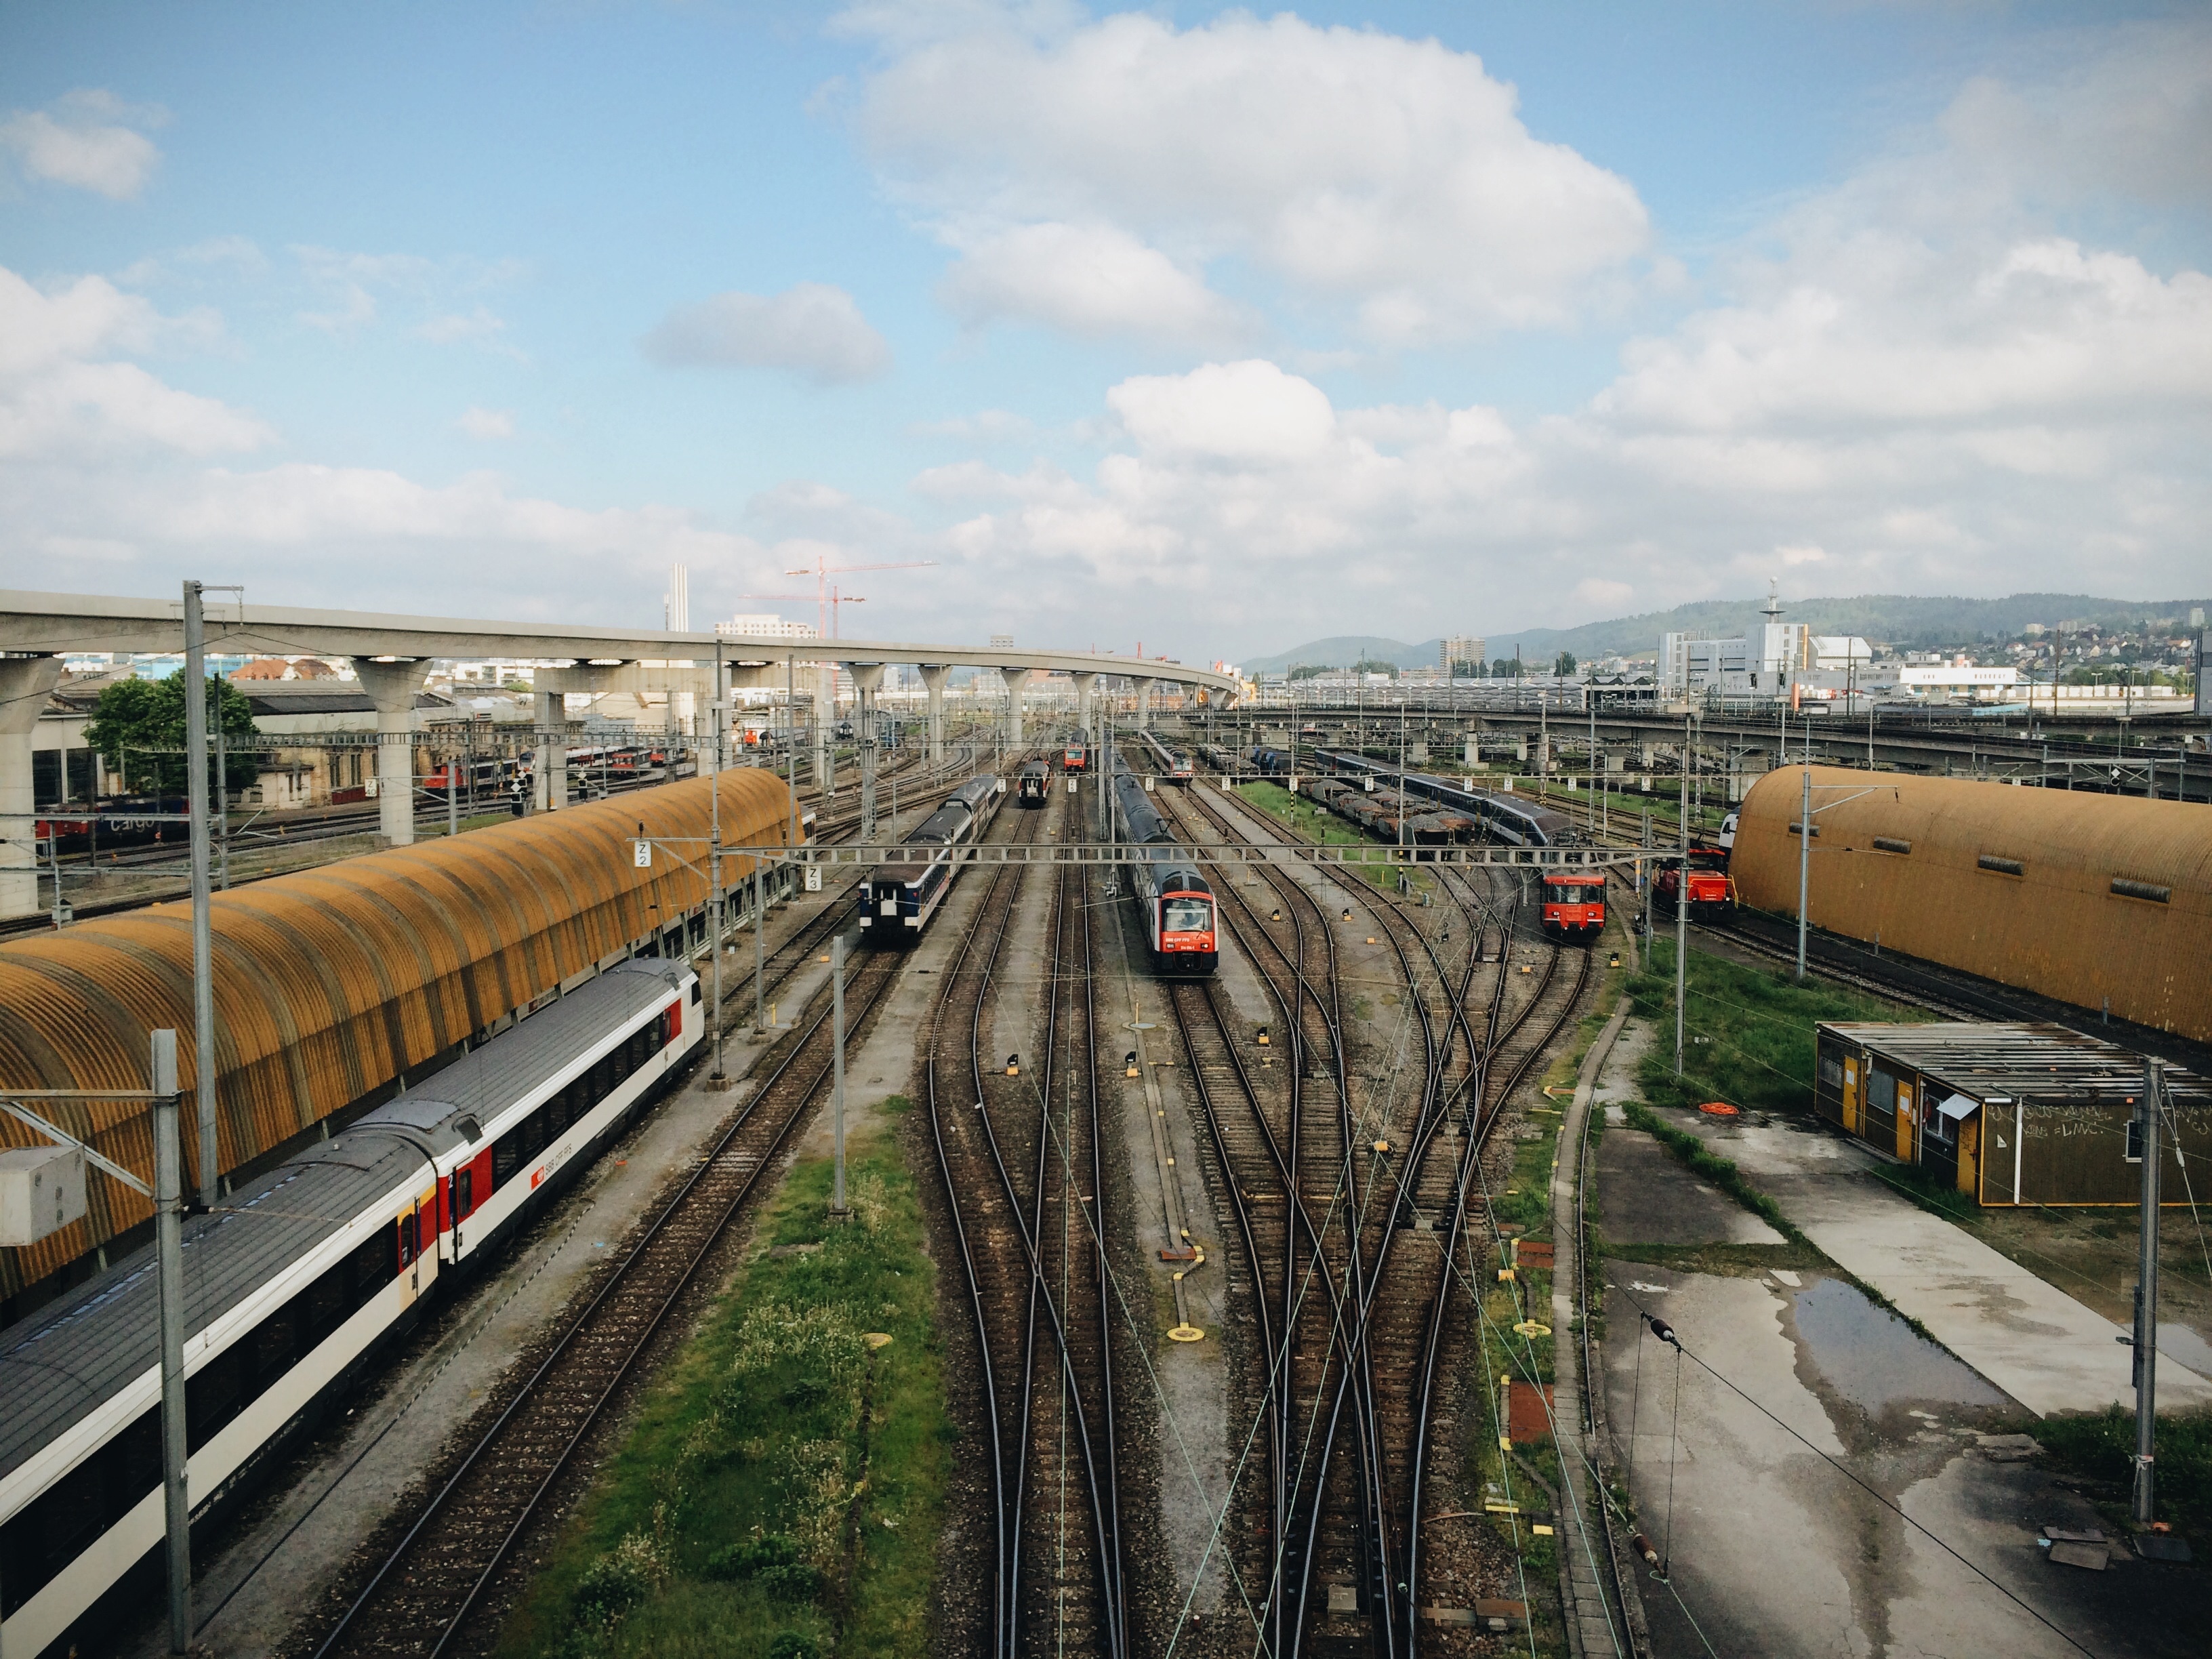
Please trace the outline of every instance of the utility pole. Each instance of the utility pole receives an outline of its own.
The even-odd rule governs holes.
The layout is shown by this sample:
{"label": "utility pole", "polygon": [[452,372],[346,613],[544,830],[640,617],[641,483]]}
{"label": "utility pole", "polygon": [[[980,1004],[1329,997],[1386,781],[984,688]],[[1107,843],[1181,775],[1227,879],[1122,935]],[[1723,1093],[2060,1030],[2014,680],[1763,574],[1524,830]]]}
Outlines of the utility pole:
{"label": "utility pole", "polygon": [[720,875],[721,842],[719,826],[720,774],[723,764],[724,666],[723,648],[718,634],[715,647],[711,706],[714,752],[710,779],[710,906],[712,931],[714,1063],[709,1083],[710,1088],[726,1088],[729,1083],[724,1068],[723,964],[723,892]]}
{"label": "utility pole", "polygon": [[833,1011],[834,1073],[833,1115],[834,1170],[830,1217],[842,1220],[848,1216],[845,1165],[846,1021],[844,994],[846,939],[842,930],[833,939]]}
{"label": "utility pole", "polygon": [[216,1066],[211,962],[210,808],[204,624],[202,582],[187,580],[182,587],[186,684],[186,767],[188,776],[190,869],[195,1009],[195,1051],[199,1129],[199,1199],[203,1208],[212,1208],[217,1198]]}
{"label": "utility pole", "polygon": [[1808,767],[1802,774],[1802,793],[1799,829],[1801,848],[1796,969],[1796,979],[1802,983],[1806,976],[1808,929],[1807,910],[1809,889],[1809,844],[1814,834],[1811,803],[1812,782]]}
{"label": "utility pole", "polygon": [[[1687,887],[1689,839],[1689,783],[1686,764],[1681,773],[1679,817],[1680,860],[1674,905],[1676,913],[1675,1074],[1679,1079],[1683,1070],[1686,994]],[[1689,725],[1686,719],[1685,761],[1687,757],[1686,738]]]}
{"label": "utility pole", "polygon": [[2136,1401],[2136,1443],[2133,1489],[2134,1518],[2139,1526],[2148,1527],[2154,1520],[2154,1472],[2160,1182],[2160,1133],[2164,1089],[2162,1060],[2149,1057],[2146,1062],[2146,1085],[2137,1106],[2137,1120],[2142,1166],[2139,1241],[2139,1283],[2136,1290],[2134,1346]]}
{"label": "utility pole", "polygon": [[[163,1030],[151,1033],[151,1088],[153,1094],[161,1425],[170,1645],[172,1654],[189,1653],[192,1632],[186,1386],[184,1357],[185,1310],[181,1249],[183,1210],[179,1101],[175,1030]],[[196,585],[186,585],[187,596],[196,601]]]}
{"label": "utility pole", "polygon": [[751,873],[753,913],[756,946],[755,988],[756,992],[755,1030],[757,1034],[765,1031],[764,1004],[765,921],[764,886],[760,861],[757,854]]}

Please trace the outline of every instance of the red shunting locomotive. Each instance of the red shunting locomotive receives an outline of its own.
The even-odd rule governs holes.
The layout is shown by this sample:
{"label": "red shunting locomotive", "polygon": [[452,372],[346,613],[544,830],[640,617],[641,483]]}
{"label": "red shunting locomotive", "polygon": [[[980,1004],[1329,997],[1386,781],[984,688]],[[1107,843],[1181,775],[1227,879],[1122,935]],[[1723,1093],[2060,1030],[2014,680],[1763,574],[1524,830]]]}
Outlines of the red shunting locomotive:
{"label": "red shunting locomotive", "polygon": [[1672,917],[1675,911],[1678,896],[1686,890],[1689,920],[1709,925],[1726,923],[1736,906],[1735,886],[1727,869],[1725,854],[1692,849],[1686,872],[1679,860],[1670,861],[1657,872],[1652,886],[1656,908],[1660,914]]}
{"label": "red shunting locomotive", "polygon": [[1601,871],[1585,872],[1553,872],[1545,876],[1541,926],[1547,937],[1585,944],[1596,939],[1605,927],[1605,879]]}

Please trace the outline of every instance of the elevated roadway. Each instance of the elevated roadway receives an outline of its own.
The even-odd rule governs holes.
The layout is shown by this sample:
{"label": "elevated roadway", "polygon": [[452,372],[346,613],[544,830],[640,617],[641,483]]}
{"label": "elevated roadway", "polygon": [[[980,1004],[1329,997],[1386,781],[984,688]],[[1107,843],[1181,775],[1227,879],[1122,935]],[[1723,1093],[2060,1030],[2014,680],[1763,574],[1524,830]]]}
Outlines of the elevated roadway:
{"label": "elevated roadway", "polygon": [[[996,671],[1007,686],[1009,741],[1022,743],[1022,686],[1034,672],[1069,673],[1087,726],[1099,683],[1119,678],[1133,688],[1145,724],[1153,684],[1170,684],[1217,700],[1234,697],[1237,682],[1210,670],[1102,653],[883,641],[798,639],[440,617],[210,601],[206,611],[205,644],[210,652],[348,659],[377,710],[380,833],[391,846],[411,843],[415,697],[436,659],[494,656],[537,661],[538,806],[562,806],[566,769],[551,763],[562,722],[556,700],[569,692],[682,690],[721,698],[733,687],[802,684],[801,665],[823,684],[805,687],[827,704],[837,667],[848,670],[860,693],[864,733],[872,731],[873,699],[888,665],[916,665],[927,689],[932,763],[942,763],[945,687],[956,667]],[[184,647],[182,600],[0,590],[0,917],[30,914],[38,908],[31,734],[70,653],[180,652]],[[827,743],[827,721],[815,720],[817,748]]]}

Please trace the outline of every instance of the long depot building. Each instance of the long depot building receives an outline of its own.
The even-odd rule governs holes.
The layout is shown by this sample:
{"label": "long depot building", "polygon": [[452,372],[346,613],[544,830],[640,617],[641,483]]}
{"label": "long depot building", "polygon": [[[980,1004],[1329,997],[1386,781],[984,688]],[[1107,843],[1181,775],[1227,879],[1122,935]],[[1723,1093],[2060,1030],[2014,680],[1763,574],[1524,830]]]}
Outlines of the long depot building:
{"label": "long depot building", "polygon": [[[635,955],[684,955],[704,934],[708,891],[702,862],[715,787],[726,844],[783,845],[792,834],[793,803],[786,784],[767,769],[739,769],[255,883],[211,900],[217,1050],[218,1171],[228,1183],[377,1107],[600,972]],[[177,1030],[181,1076],[195,1076],[190,905],[173,902],[0,946],[0,1089],[143,1089],[150,1030]],[[148,1200],[95,1173],[82,1218],[31,1246],[0,1249],[0,1324],[104,1266],[109,1249],[137,1243],[152,1215]],[[54,1120],[126,1169],[151,1170],[151,1127],[143,1103],[50,1103]],[[199,1139],[188,1091],[184,1135],[188,1186],[198,1185]],[[640,833],[669,844],[647,868],[635,867],[629,844]],[[44,1145],[29,1129],[0,1115],[0,1147]],[[723,867],[726,884],[749,877],[750,861],[732,859]]]}
{"label": "long depot building", "polygon": [[1771,771],[1755,784],[1742,804],[1730,866],[1743,904],[1795,917],[1798,906],[1803,778],[1810,772],[1813,805],[1807,915],[1814,927],[2094,1010],[2203,1042],[2212,1042],[2212,812],[2189,804],[1820,767]]}

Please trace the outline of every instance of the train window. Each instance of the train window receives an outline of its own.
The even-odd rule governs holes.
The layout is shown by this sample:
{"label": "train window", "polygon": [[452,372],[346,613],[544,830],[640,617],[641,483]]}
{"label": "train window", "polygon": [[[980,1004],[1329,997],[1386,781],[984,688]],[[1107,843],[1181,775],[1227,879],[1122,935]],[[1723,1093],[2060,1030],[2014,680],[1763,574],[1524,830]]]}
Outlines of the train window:
{"label": "train window", "polygon": [[250,1354],[247,1368],[248,1394],[256,1396],[296,1362],[301,1352],[296,1323],[289,1306],[264,1320],[247,1339]]}
{"label": "train window", "polygon": [[695,978],[690,988],[690,1000],[695,1006],[701,1002],[702,994],[702,982]]}
{"label": "train window", "polygon": [[1211,907],[1205,899],[1177,896],[1164,901],[1163,926],[1165,932],[1206,932],[1212,927]]}
{"label": "train window", "polygon": [[295,1313],[306,1345],[313,1346],[335,1331],[343,1322],[347,1311],[344,1280],[345,1263],[342,1262],[318,1277],[294,1302]]}
{"label": "train window", "polygon": [[354,1251],[346,1264],[346,1273],[354,1309],[364,1306],[397,1276],[400,1263],[398,1253],[399,1229],[396,1220],[379,1230]]}
{"label": "train window", "polygon": [[474,1172],[472,1167],[464,1166],[455,1171],[453,1182],[453,1199],[454,1217],[457,1221],[471,1215],[474,1206]]}
{"label": "train window", "polygon": [[523,1156],[522,1145],[524,1135],[529,1126],[543,1115],[542,1108],[540,1112],[533,1114],[508,1134],[500,1137],[494,1145],[491,1178],[494,1192],[504,1186],[520,1166]]}
{"label": "train window", "polygon": [[233,1420],[243,1407],[246,1399],[245,1357],[241,1345],[235,1344],[216,1357],[186,1383],[186,1411],[189,1449],[197,1452],[217,1432]]}
{"label": "train window", "polygon": [[398,1262],[402,1268],[408,1267],[415,1261],[417,1250],[417,1224],[416,1217],[412,1212],[399,1218],[398,1245]]}

